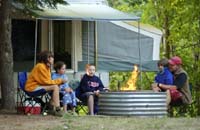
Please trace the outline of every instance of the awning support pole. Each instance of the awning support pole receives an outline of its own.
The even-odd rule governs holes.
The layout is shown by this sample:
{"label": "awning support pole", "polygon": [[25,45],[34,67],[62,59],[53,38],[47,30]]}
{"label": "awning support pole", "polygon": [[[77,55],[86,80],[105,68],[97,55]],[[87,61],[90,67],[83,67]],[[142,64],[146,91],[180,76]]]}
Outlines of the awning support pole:
{"label": "awning support pole", "polygon": [[49,40],[48,44],[50,45],[48,45],[49,51],[53,52],[53,21],[51,20],[49,20]]}
{"label": "awning support pole", "polygon": [[88,36],[87,41],[88,39],[87,43],[88,41],[87,48],[88,53],[86,54],[88,54],[87,57],[87,61],[88,65],[90,62],[89,59],[90,61],[89,56],[89,52],[90,54],[89,48],[90,40],[90,36],[89,35],[90,35],[89,31],[90,27],[89,26],[90,26],[90,22],[88,21]]}
{"label": "awning support pole", "polygon": [[35,46],[34,50],[35,48],[34,53],[34,66],[36,64],[36,60],[37,50],[37,39],[38,35],[37,37],[38,32],[37,34],[38,30],[38,19],[36,17],[35,28]]}
{"label": "awning support pole", "polygon": [[140,31],[140,22],[138,19],[138,40],[139,54],[139,64],[140,78],[140,90],[143,90],[142,81],[142,62],[141,49],[141,44]]}
{"label": "awning support pole", "polygon": [[75,61],[76,61],[76,43],[77,45],[76,38],[76,30],[77,32],[76,27],[77,21],[74,21],[73,23],[74,27],[73,25],[73,31],[74,29],[73,33],[74,37],[73,35],[74,39],[73,42],[74,40],[73,44],[74,48],[73,46],[73,56],[74,54],[73,59],[73,64],[74,72],[77,72],[77,68],[76,65],[77,65]]}
{"label": "awning support pole", "polygon": [[95,54],[94,54],[95,58],[94,61],[95,59],[94,63],[95,61],[96,70],[97,72],[98,66],[98,48],[97,47],[98,43],[97,39],[98,41],[97,36],[97,21],[94,21],[94,30],[95,28],[94,35],[95,48],[95,52],[94,50]]}

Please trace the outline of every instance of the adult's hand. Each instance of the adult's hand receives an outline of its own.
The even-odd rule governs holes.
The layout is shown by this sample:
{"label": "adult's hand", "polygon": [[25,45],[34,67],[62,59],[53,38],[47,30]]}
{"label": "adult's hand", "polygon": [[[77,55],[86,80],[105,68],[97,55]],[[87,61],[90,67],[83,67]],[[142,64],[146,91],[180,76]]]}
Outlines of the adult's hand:
{"label": "adult's hand", "polygon": [[156,92],[160,92],[162,90],[158,87],[157,83],[153,83],[151,86],[153,91]]}

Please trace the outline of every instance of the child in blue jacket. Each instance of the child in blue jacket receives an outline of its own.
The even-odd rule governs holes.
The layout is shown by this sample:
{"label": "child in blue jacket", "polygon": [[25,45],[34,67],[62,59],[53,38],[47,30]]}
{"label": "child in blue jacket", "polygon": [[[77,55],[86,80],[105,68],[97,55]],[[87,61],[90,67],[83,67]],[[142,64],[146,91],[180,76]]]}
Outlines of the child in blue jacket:
{"label": "child in blue jacket", "polygon": [[173,76],[168,67],[168,60],[166,59],[161,59],[161,60],[157,62],[159,71],[155,77],[155,83],[152,84],[152,87],[154,91],[163,91],[165,90],[161,90],[159,87],[159,84],[162,84],[173,85]]}
{"label": "child in blue jacket", "polygon": [[[72,110],[75,114],[75,108],[77,104],[76,103],[76,99],[75,92],[69,87],[68,83],[63,83],[65,84],[61,84],[60,87],[60,92],[63,96],[62,100],[64,112],[67,112],[67,107],[69,104],[72,108]],[[56,72],[52,73],[52,79],[62,78],[63,79],[68,80],[67,76],[65,75],[66,67],[65,63],[61,61],[59,61],[55,63],[54,68]]]}

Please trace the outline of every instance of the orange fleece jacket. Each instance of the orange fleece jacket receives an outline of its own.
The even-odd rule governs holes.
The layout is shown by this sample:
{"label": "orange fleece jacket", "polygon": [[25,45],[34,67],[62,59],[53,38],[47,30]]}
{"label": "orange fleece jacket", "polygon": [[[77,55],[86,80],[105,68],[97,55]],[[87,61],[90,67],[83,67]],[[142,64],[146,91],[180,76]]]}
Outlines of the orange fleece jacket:
{"label": "orange fleece jacket", "polygon": [[31,92],[37,88],[39,86],[57,85],[63,84],[62,83],[62,79],[58,79],[52,80],[51,77],[51,73],[50,68],[43,63],[38,63],[33,69],[29,75],[27,80],[26,82],[25,89],[26,91]]}

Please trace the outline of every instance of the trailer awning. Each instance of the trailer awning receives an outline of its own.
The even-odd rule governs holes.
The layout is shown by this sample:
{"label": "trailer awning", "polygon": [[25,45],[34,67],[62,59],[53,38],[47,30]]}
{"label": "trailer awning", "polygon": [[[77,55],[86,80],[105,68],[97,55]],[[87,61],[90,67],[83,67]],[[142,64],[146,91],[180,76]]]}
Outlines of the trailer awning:
{"label": "trailer awning", "polygon": [[131,14],[125,13],[117,10],[105,5],[95,4],[82,4],[60,5],[61,4],[57,5],[57,9],[47,8],[49,7],[43,8],[42,9],[44,10],[31,10],[37,15],[35,16],[39,19],[61,20],[74,20],[93,21],[100,21],[98,20],[105,21],[128,21],[139,20],[139,17],[135,16]]}

